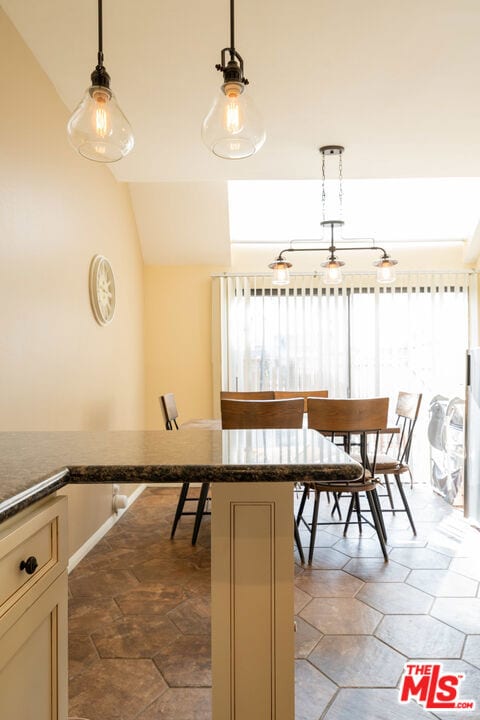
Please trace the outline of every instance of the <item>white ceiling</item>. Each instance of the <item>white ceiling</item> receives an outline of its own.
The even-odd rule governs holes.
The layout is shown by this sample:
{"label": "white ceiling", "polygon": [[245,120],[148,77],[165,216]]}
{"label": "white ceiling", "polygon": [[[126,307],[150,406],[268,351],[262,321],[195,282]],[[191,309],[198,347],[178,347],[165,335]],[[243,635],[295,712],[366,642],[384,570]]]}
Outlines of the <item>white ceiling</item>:
{"label": "white ceiling", "polygon": [[[264,118],[268,139],[258,155],[242,161],[225,161],[212,156],[200,141],[200,124],[222,79],[214,69],[222,47],[228,44],[228,0],[204,0],[200,2],[173,0],[104,0],[104,38],[105,64],[112,78],[112,88],[134,129],[136,145],[130,156],[110,167],[117,179],[131,183],[215,182],[233,179],[316,179],[320,176],[319,145],[334,143],[345,145],[344,170],[345,178],[439,178],[480,176],[480,0],[244,0],[237,0],[237,50],[243,55],[251,92]],[[89,75],[96,62],[96,0],[0,0],[3,7],[71,110],[76,106],[89,82]],[[163,186],[145,192],[153,201],[142,205],[144,213],[151,211]]]}

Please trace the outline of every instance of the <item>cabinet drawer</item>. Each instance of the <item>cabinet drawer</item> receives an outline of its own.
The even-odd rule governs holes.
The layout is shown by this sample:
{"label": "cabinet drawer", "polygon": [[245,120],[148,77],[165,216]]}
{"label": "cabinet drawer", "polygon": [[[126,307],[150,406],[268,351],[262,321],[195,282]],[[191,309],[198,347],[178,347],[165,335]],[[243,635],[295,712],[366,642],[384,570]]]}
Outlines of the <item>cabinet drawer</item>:
{"label": "cabinet drawer", "polygon": [[[23,612],[67,566],[67,537],[66,532],[67,510],[67,497],[58,497],[38,506],[34,506],[20,515],[0,531],[0,620],[15,605],[18,612]],[[29,559],[33,558],[25,569],[21,569],[22,563]]]}

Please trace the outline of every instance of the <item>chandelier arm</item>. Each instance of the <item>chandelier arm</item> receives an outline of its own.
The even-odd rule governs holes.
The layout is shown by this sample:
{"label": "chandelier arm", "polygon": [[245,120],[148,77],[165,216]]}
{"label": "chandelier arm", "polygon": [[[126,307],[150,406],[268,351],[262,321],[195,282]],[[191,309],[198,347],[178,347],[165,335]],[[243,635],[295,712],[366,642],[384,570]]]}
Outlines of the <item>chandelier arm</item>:
{"label": "chandelier arm", "polygon": [[366,247],[338,247],[334,245],[324,247],[306,248],[288,248],[284,249],[279,253],[278,260],[283,260],[283,254],[289,252],[318,252],[316,251],[325,252],[337,252],[360,250],[365,250],[380,251],[383,253],[383,257],[388,257],[388,254],[384,248],[375,245]]}

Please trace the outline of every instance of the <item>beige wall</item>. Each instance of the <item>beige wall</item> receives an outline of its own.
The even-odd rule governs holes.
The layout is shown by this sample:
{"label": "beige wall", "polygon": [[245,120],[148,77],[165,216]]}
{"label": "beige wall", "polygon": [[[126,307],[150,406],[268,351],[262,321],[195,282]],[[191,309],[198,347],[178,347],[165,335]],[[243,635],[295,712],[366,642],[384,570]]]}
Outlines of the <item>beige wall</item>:
{"label": "beige wall", "polygon": [[[0,345],[0,430],[121,429],[142,428],[144,415],[143,392],[143,265],[127,188],[116,182],[106,167],[81,159],[68,145],[65,129],[68,113],[52,86],[8,20],[0,10],[0,38],[2,110],[0,116],[0,290],[1,322]],[[111,515],[111,486],[72,488],[70,550],[71,554]],[[102,328],[95,322],[89,304],[88,275],[91,258],[98,253],[106,255],[113,265],[117,290],[117,313],[111,325]],[[85,89],[79,87],[79,98]]]}
{"label": "beige wall", "polygon": [[175,393],[180,422],[197,417],[210,417],[212,412],[211,304],[211,274],[222,269],[212,266],[195,265],[191,266],[145,266],[145,369],[146,429],[159,429],[164,427],[158,400],[158,396],[167,392]]}

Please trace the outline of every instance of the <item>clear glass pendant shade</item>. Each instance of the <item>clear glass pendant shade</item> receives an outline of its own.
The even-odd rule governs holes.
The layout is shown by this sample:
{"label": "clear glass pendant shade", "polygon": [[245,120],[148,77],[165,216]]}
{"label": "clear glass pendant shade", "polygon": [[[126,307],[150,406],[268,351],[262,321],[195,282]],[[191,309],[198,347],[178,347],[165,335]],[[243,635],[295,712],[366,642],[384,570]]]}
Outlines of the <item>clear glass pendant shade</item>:
{"label": "clear glass pendant shade", "polygon": [[273,269],[272,282],[273,285],[282,286],[287,286],[290,282],[290,276],[289,269],[292,264],[283,260],[276,260],[268,266]]}
{"label": "clear glass pendant shade", "polygon": [[335,258],[331,258],[330,260],[320,265],[324,268],[323,281],[326,285],[336,285],[341,284],[343,278],[341,269],[345,264],[344,262],[340,261]]}
{"label": "clear glass pendant shade", "polygon": [[134,146],[134,137],[130,124],[118,105],[114,95],[107,87],[95,85],[87,89],[81,102],[72,115],[67,126],[70,143],[82,156],[90,160],[107,163],[117,161],[128,154]]}
{"label": "clear glass pendant shade", "polygon": [[395,266],[398,262],[388,257],[386,257],[374,263],[374,265],[377,269],[377,282],[380,284],[388,284],[393,283],[396,279],[396,273]]}
{"label": "clear glass pendant shade", "polygon": [[242,83],[233,82],[222,85],[216,97],[213,104],[202,125],[202,139],[209,150],[219,157],[227,159],[241,159],[251,156],[261,148],[265,140],[266,135],[261,118],[252,100]]}

